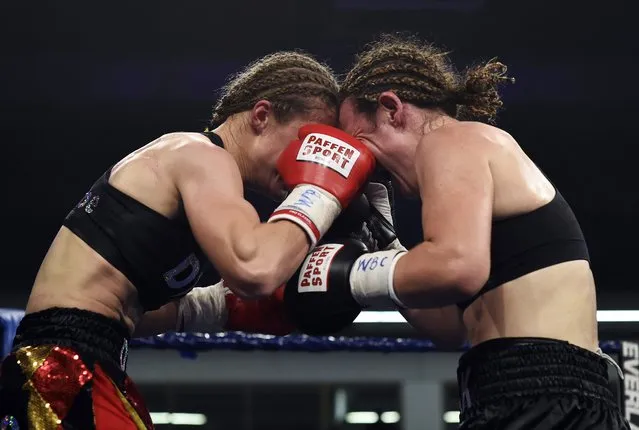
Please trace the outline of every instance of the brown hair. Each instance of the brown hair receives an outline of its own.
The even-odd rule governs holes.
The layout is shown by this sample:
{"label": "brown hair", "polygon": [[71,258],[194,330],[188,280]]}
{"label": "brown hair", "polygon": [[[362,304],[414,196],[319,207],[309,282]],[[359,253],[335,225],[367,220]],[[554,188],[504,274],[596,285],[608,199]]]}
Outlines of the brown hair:
{"label": "brown hair", "polygon": [[316,109],[328,108],[337,111],[339,87],[331,69],[317,61],[312,56],[298,52],[278,52],[264,57],[252,63],[230,80],[221,91],[221,96],[215,106],[209,128],[214,128],[220,125],[231,115],[251,109],[258,100],[266,100],[272,103],[275,117],[279,122],[285,123],[298,114],[304,114]]}
{"label": "brown hair", "polygon": [[377,107],[377,99],[382,92],[391,90],[403,100],[420,107],[441,108],[446,114],[462,119],[480,119],[493,122],[502,104],[498,89],[501,84],[515,81],[506,76],[507,67],[502,63],[492,60],[484,64],[470,68],[462,74],[458,74],[453,67],[446,53],[432,45],[422,43],[413,38],[404,38],[393,35],[384,35],[380,40],[369,45],[367,49],[358,55],[356,63],[347,75],[341,87],[341,98],[354,97],[360,110],[364,112],[374,112]]}

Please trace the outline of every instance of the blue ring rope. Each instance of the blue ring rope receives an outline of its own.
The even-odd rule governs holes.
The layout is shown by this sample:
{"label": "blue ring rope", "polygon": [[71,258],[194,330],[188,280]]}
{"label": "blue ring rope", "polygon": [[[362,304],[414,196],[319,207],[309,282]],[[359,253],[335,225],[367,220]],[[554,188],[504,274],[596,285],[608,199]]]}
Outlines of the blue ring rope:
{"label": "blue ring rope", "polygon": [[[253,350],[323,352],[339,351],[382,352],[386,353],[395,352],[433,352],[438,350],[432,342],[428,340],[409,338],[369,337],[343,337],[324,336],[320,337],[301,335],[276,336],[238,332],[208,333],[167,333],[156,336],[132,339],[130,346],[138,348],[167,349],[178,350],[184,357],[194,357],[196,352],[200,351],[223,350],[231,350],[248,351]],[[8,354],[18,325],[23,315],[23,311],[12,309],[0,309],[0,358]],[[612,354],[620,351],[620,341],[605,341],[600,343],[601,350]],[[458,351],[467,349],[466,345]]]}

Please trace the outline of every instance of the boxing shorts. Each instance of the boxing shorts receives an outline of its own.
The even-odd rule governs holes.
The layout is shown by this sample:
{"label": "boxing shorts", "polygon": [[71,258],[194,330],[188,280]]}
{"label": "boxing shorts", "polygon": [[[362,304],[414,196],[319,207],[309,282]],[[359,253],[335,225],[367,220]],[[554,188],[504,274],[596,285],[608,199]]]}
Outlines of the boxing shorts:
{"label": "boxing shorts", "polygon": [[535,430],[613,430],[630,429],[624,418],[612,388],[619,385],[621,381],[611,358],[575,346],[563,341],[535,338],[503,338],[484,342],[470,349],[460,358],[458,370],[458,382],[461,402],[460,429],[467,430],[481,429],[502,430],[526,429]]}
{"label": "boxing shorts", "polygon": [[47,310],[26,315],[18,327],[11,354],[3,362],[0,371],[0,430],[44,430],[57,429],[106,430],[145,430],[154,428],[150,416],[134,384],[125,373],[129,336],[127,328],[117,321],[89,311],[66,308],[52,308]]}

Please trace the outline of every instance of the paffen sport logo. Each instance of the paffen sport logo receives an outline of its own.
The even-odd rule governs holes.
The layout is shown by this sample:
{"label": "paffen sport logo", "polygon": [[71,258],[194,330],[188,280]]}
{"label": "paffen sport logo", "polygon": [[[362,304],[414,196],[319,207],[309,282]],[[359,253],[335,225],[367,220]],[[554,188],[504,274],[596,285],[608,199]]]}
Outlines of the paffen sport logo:
{"label": "paffen sport logo", "polygon": [[344,245],[338,244],[328,244],[317,247],[305,260],[302,266],[303,268],[298,278],[298,293],[313,292],[327,292],[329,267],[338,251],[342,249]]}
{"label": "paffen sport logo", "polygon": [[313,133],[306,136],[297,155],[297,160],[314,162],[330,168],[346,178],[349,176],[353,166],[360,155],[360,151],[349,144],[339,139],[320,133]]}

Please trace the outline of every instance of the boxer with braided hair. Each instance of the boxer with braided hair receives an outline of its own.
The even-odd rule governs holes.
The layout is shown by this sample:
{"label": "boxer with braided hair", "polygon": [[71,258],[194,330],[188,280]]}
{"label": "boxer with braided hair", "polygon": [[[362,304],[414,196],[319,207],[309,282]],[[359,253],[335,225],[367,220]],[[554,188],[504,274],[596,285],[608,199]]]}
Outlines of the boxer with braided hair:
{"label": "boxer with braided hair", "polygon": [[[509,134],[489,124],[502,106],[498,87],[511,81],[504,65],[494,60],[458,73],[444,51],[415,39],[388,36],[376,41],[360,54],[341,86],[340,126],[365,144],[404,194],[420,197],[423,241],[408,252],[395,240],[381,241],[380,251],[372,252],[357,244],[326,244],[304,261],[296,294],[322,295],[309,304],[318,320],[337,309],[398,308],[412,325],[437,342],[450,346],[469,340],[472,348],[461,357],[458,371],[462,429],[628,429],[611,389],[620,379],[612,375],[616,364],[598,349],[595,290],[586,243],[577,219],[567,202]],[[392,205],[383,188],[366,191],[372,206],[377,208],[392,228]],[[326,280],[331,287],[318,292],[314,285]],[[317,308],[326,305],[324,313]]]}
{"label": "boxer with braided hair", "polygon": [[[0,418],[26,429],[148,429],[153,427],[148,410],[125,372],[128,341],[132,335],[147,335],[171,330],[196,331],[241,330],[284,335],[294,329],[283,310],[282,284],[291,277],[311,248],[325,235],[334,221],[358,194],[375,167],[375,159],[361,143],[335,127],[338,104],[338,87],[331,70],[307,54],[281,51],[256,61],[229,82],[213,112],[210,130],[204,133],[170,133],[130,153],[103,174],[66,217],[37,274],[24,317],[17,330],[12,353],[3,362],[0,377]],[[285,198],[266,223],[261,223],[256,211],[243,197],[245,185],[259,189],[274,197]],[[209,268],[225,281],[211,286],[199,287],[200,276]]]}
{"label": "boxer with braided hair", "polygon": [[348,73],[342,84],[341,91],[343,98],[348,98],[357,104],[358,111],[372,115],[376,110],[379,95],[386,91],[392,90],[402,100],[422,108],[438,108],[449,116],[459,119],[473,119],[494,122],[498,111],[503,104],[497,88],[502,84],[515,81],[506,75],[507,66],[495,60],[470,68],[460,75],[455,70],[446,53],[435,46],[426,44],[421,45],[410,39],[404,40],[387,34],[382,40],[360,55],[357,62]]}
{"label": "boxer with braided hair", "polygon": [[307,55],[296,52],[279,52],[255,61],[242,72],[233,77],[223,89],[220,97],[214,108],[210,128],[216,128],[232,115],[248,110],[258,101],[262,99],[271,101],[275,119],[282,123],[286,123],[294,116],[303,113],[310,113],[314,110],[321,111],[328,107],[337,105],[338,88],[336,80],[328,68]]}

